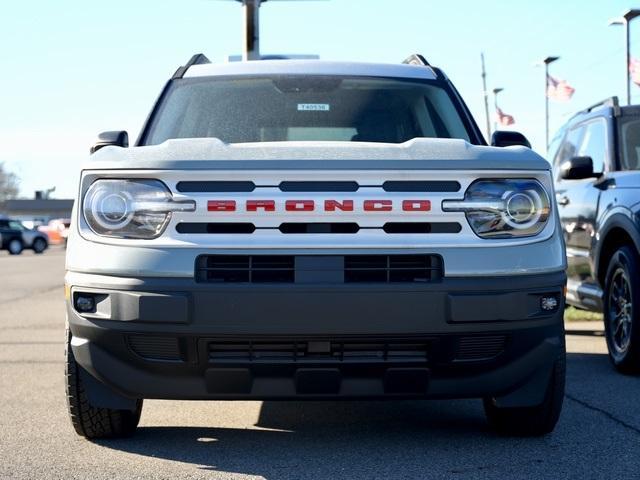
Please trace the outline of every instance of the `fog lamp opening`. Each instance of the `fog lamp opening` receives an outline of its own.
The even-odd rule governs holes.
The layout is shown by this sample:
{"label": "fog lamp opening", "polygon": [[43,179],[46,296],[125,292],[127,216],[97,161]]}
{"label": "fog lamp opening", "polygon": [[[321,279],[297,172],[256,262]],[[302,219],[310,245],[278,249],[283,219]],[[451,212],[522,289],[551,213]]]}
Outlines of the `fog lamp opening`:
{"label": "fog lamp opening", "polygon": [[553,295],[547,295],[541,297],[540,302],[540,306],[542,310],[548,312],[557,310],[559,303],[557,296]]}
{"label": "fog lamp opening", "polygon": [[96,302],[94,297],[90,295],[82,293],[84,294],[77,294],[75,298],[74,304],[77,311],[83,313],[91,313],[95,312],[96,308]]}

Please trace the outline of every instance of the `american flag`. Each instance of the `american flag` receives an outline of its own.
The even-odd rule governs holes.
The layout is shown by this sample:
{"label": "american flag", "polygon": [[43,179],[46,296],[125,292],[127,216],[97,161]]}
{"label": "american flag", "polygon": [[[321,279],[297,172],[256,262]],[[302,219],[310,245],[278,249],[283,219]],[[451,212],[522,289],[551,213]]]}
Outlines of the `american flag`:
{"label": "american flag", "polygon": [[639,60],[635,58],[631,57],[629,63],[629,71],[631,78],[631,79],[636,85],[640,86],[640,60]]}
{"label": "american flag", "polygon": [[569,101],[576,90],[568,84],[565,80],[557,79],[551,76],[552,75],[547,75],[547,97],[554,100],[561,101]]}
{"label": "american flag", "polygon": [[503,126],[507,126],[515,124],[515,120],[513,116],[505,113],[498,107],[496,107],[496,112],[498,123]]}

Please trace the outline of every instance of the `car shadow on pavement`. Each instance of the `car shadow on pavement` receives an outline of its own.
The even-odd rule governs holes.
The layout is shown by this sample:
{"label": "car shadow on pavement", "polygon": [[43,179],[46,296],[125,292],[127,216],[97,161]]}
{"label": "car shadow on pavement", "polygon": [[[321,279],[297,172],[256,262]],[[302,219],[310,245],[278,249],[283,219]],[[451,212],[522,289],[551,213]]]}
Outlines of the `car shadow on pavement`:
{"label": "car shadow on pavement", "polygon": [[[458,474],[487,477],[515,474],[512,468],[525,468],[543,474],[549,463],[566,467],[566,474],[578,465],[588,464],[592,472],[607,470],[597,459],[600,451],[614,435],[595,422],[592,429],[585,426],[585,415],[602,415],[567,398],[561,422],[553,434],[536,438],[500,437],[488,428],[480,400],[382,401],[263,401],[255,427],[219,427],[141,426],[133,439],[96,442],[105,447],[140,455],[185,463],[202,470],[261,476],[267,479],[296,478],[424,478],[427,471],[443,479]],[[632,389],[637,379],[618,375],[603,354],[569,353],[568,358],[567,393],[578,399],[586,389],[585,399],[607,397],[611,387]],[[585,428],[588,432],[589,442],[584,442]],[[209,422],[215,426],[217,420],[213,418]],[[581,449],[576,451],[575,444],[581,444]],[[600,419],[610,423],[610,417]]]}
{"label": "car shadow on pavement", "polygon": [[605,334],[604,330],[600,329],[592,330],[586,330],[582,329],[584,330],[567,330],[565,335],[587,336],[603,337],[606,335]]}
{"label": "car shadow on pavement", "polygon": [[290,478],[423,478],[422,468],[427,465],[452,474],[460,468],[457,458],[464,455],[466,448],[481,449],[493,443],[495,452],[502,450],[505,440],[488,430],[480,400],[458,400],[454,401],[317,401],[263,402],[256,428],[182,427],[140,427],[134,438],[124,441],[99,441],[102,446],[137,454],[192,464],[202,469],[261,476],[268,479]]}

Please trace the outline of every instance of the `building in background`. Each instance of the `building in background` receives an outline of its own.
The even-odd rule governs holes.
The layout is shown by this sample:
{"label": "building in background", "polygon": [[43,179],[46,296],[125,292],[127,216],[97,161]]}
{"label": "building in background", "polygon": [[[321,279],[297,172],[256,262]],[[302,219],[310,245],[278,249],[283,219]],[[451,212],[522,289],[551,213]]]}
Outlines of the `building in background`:
{"label": "building in background", "polygon": [[61,218],[70,218],[74,200],[70,199],[33,198],[35,199],[11,199],[0,203],[0,216],[14,218],[23,221],[27,226],[31,227],[46,224],[52,219]]}

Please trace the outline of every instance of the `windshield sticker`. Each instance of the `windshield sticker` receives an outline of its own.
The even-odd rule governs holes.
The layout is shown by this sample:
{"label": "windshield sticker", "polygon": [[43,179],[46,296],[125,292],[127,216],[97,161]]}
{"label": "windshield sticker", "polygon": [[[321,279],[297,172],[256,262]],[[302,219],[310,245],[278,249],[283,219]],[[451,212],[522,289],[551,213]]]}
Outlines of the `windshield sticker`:
{"label": "windshield sticker", "polygon": [[330,111],[330,105],[328,104],[316,104],[306,103],[304,104],[298,104],[297,106],[297,110],[300,111]]}

